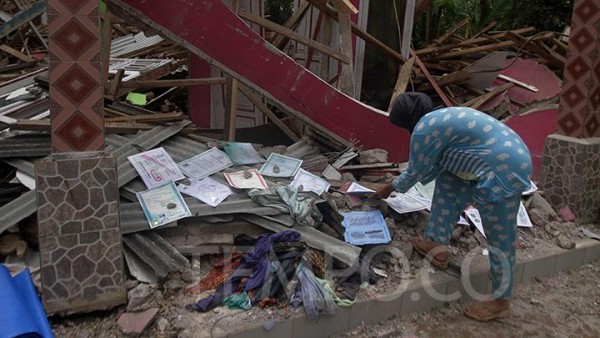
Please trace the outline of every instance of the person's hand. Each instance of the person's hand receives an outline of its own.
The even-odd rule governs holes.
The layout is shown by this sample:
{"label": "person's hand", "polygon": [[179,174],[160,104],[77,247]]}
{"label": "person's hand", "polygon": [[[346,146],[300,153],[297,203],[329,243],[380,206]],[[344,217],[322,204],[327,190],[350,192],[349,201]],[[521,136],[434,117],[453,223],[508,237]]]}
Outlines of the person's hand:
{"label": "person's hand", "polygon": [[371,195],[372,198],[379,199],[385,199],[389,197],[392,192],[394,192],[394,189],[391,183],[389,183],[379,188],[376,192]]}

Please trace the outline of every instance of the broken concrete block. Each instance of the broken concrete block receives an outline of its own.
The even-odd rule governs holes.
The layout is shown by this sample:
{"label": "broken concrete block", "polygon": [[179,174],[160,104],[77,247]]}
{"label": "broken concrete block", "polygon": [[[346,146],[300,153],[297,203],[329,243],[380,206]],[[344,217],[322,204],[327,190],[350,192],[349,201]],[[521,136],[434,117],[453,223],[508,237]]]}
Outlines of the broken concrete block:
{"label": "broken concrete block", "polygon": [[530,202],[529,206],[530,212],[535,209],[539,210],[539,211],[543,217],[548,219],[548,221],[556,221],[559,219],[558,215],[549,202],[547,202],[545,198],[540,195],[541,194],[536,193],[531,196]]}
{"label": "broken concrete block", "polygon": [[359,152],[359,160],[361,164],[388,163],[388,151],[381,149],[371,149]]}
{"label": "broken concrete block", "polygon": [[14,253],[18,257],[23,257],[27,250],[27,243],[20,238],[17,234],[4,234],[0,239],[0,256],[7,256]]}
{"label": "broken concrete block", "polygon": [[149,325],[154,319],[158,312],[158,308],[152,308],[142,312],[127,312],[122,314],[118,319],[117,323],[121,332],[125,334],[132,335],[140,335]]}
{"label": "broken concrete block", "polygon": [[568,222],[575,220],[575,216],[569,207],[566,206],[562,208],[559,211],[561,218],[565,221],[570,221]]}
{"label": "broken concrete block", "polygon": [[347,172],[342,174],[342,179],[343,181],[352,182],[357,182],[357,180],[352,173]]}
{"label": "broken concrete block", "polygon": [[129,302],[126,308],[128,312],[137,312],[146,310],[153,307],[157,307],[159,302],[162,298],[162,293],[157,289],[156,285],[152,285],[141,283],[127,293]]}
{"label": "broken concrete block", "polygon": [[557,237],[557,245],[560,247],[564,249],[570,250],[575,248],[576,244],[575,242],[564,235],[561,235]]}

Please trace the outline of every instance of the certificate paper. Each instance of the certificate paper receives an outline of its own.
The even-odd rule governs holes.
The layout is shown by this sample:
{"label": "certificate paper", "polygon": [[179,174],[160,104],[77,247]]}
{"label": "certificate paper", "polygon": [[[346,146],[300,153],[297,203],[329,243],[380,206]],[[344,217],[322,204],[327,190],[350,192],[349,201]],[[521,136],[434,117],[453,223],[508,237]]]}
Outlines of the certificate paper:
{"label": "certificate paper", "polygon": [[274,153],[272,153],[267,160],[260,170],[259,173],[266,176],[279,177],[290,177],[294,176],[300,167],[303,161],[301,160]]}
{"label": "certificate paper", "polygon": [[193,181],[190,185],[180,184],[176,187],[180,192],[196,198],[209,205],[215,207],[228,197],[228,196],[233,194],[232,190],[228,186],[218,182],[208,177],[199,180]]}
{"label": "certificate paper", "polygon": [[529,216],[524,205],[522,201],[521,200],[519,210],[517,216],[517,225],[521,227],[531,227],[533,226]]}
{"label": "certificate paper", "polygon": [[475,208],[471,207],[464,210],[464,211],[467,217],[484,237],[486,237],[481,218],[479,211]]}
{"label": "certificate paper", "polygon": [[191,215],[190,210],[179,192],[176,188],[174,183],[171,181],[167,183],[136,194],[151,228],[155,228]]}
{"label": "certificate paper", "polygon": [[265,159],[258,153],[250,143],[239,143],[231,142],[224,144],[223,148],[234,164],[239,165],[253,164],[260,163],[264,163]]}
{"label": "certificate paper", "polygon": [[391,239],[388,228],[380,211],[376,209],[375,211],[363,212],[349,212],[343,213],[344,217],[342,224],[344,225],[345,229],[344,237],[346,242],[354,245],[373,244],[388,243]]}
{"label": "certificate paper", "polygon": [[[311,191],[315,193],[320,196],[321,194],[329,189],[330,185],[328,182],[317,176],[305,170],[299,169],[293,180],[290,185],[291,186],[301,191]],[[299,187],[303,188],[300,190]]]}
{"label": "certificate paper", "polygon": [[195,179],[200,179],[220,171],[233,165],[233,164],[229,157],[223,152],[214,147],[196,156],[182,162],[178,164],[185,175]]}
{"label": "certificate paper", "polygon": [[418,211],[426,209],[428,207],[410,196],[405,194],[398,193],[394,196],[383,200],[393,209],[400,214]]}
{"label": "certificate paper", "polygon": [[182,173],[167,152],[162,147],[127,157],[128,159],[139,174],[148,188],[152,188],[156,186],[164,184],[170,181],[174,181],[185,178]]}
{"label": "certificate paper", "polygon": [[348,188],[347,187],[346,193],[375,193],[375,191],[371,189],[365,187],[355,182],[352,182]]}
{"label": "certificate paper", "polygon": [[231,186],[238,189],[251,189],[255,188],[262,189],[267,189],[268,187],[263,177],[259,173],[256,169],[251,169],[249,170],[230,173],[224,173],[224,175]]}

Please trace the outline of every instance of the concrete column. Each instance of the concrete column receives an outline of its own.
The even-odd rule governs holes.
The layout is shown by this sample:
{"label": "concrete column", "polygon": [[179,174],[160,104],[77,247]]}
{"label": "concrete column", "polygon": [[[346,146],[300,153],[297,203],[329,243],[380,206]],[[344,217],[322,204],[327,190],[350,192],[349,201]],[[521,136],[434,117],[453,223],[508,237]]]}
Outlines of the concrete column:
{"label": "concrete column", "polygon": [[574,5],[569,43],[569,50],[565,64],[564,81],[560,99],[560,107],[558,118],[557,134],[548,137],[545,144],[541,185],[548,199],[555,208],[569,207],[576,217],[576,222],[583,223],[600,220],[600,145],[598,137],[600,137],[600,0],[575,0]]}
{"label": "concrete column", "polygon": [[103,152],[81,152],[77,153],[57,153],[35,163],[41,262],[42,299],[46,310],[49,314],[65,314],[108,309],[126,301],[126,292],[124,282],[121,235],[119,225],[119,208],[117,184],[116,162],[112,156]]}
{"label": "concrete column", "polygon": [[119,216],[116,162],[109,154],[101,152],[90,152],[104,149],[103,79],[101,72],[98,0],[48,0],[48,16],[51,137],[54,154],[35,163],[40,250],[41,258],[42,301],[48,314],[67,314],[109,309],[126,301]]}

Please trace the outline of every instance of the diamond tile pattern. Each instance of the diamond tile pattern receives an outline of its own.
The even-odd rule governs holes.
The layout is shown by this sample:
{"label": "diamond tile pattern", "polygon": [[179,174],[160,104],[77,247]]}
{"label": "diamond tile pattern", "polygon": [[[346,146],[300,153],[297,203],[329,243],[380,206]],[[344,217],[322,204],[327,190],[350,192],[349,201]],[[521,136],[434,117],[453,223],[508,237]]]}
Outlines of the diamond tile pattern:
{"label": "diamond tile pattern", "polygon": [[49,0],[48,15],[49,54],[50,64],[49,78],[50,82],[52,137],[53,150],[60,152],[100,150],[104,148],[104,123],[102,107],[103,92],[100,69],[100,36],[99,18],[97,12],[98,0]]}
{"label": "diamond tile pattern", "polygon": [[600,129],[598,117],[600,105],[600,59],[599,55],[600,41],[600,0],[575,0],[571,26],[572,30],[569,42],[569,51],[565,66],[564,81],[563,88],[561,93],[557,132],[563,135],[580,138],[587,137],[600,137]]}

